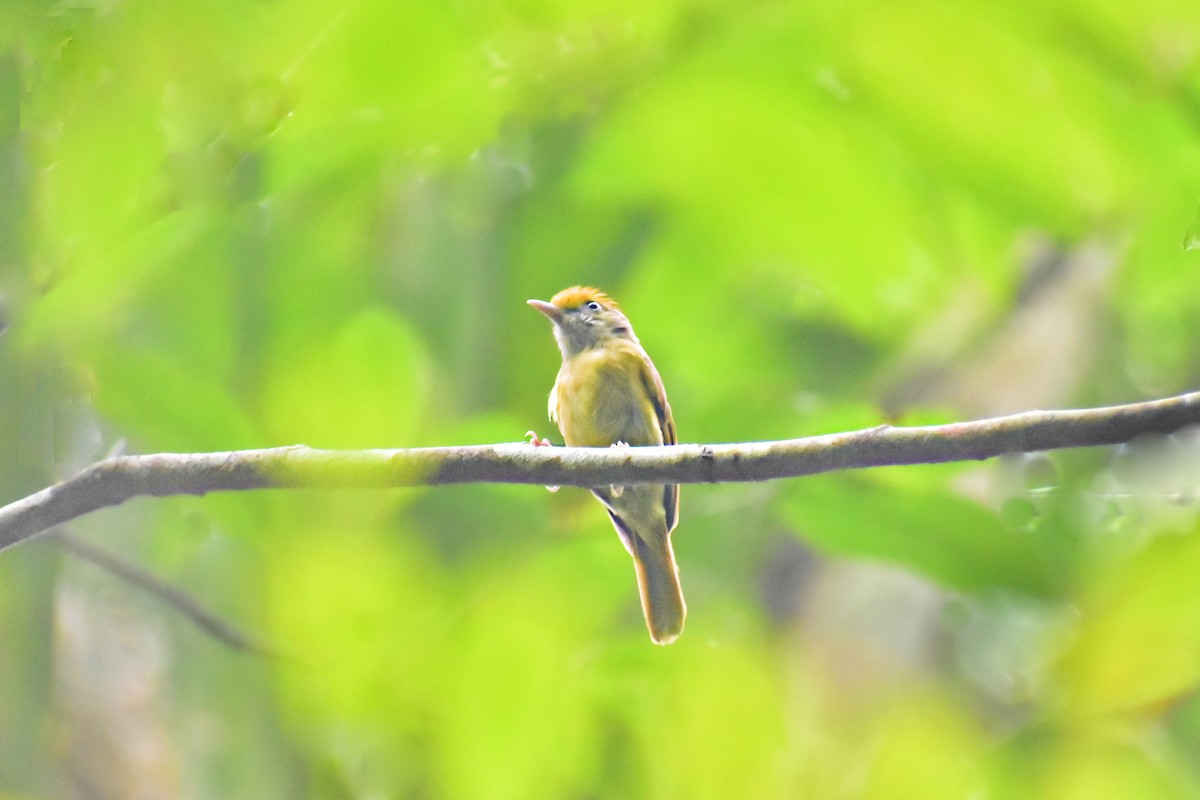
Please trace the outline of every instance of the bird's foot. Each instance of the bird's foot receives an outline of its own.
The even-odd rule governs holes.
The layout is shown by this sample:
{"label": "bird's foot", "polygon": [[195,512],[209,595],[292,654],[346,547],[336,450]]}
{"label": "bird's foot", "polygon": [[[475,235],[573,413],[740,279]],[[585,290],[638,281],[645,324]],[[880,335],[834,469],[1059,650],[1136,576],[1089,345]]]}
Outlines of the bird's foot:
{"label": "bird's foot", "polygon": [[[529,429],[525,435],[529,444],[535,447],[553,447],[553,444],[547,439],[541,439],[535,431]],[[557,492],[560,487],[556,485],[546,485],[546,490],[552,493]]]}
{"label": "bird's foot", "polygon": [[528,444],[537,447],[552,447],[554,446],[550,440],[540,438],[535,430],[528,430],[525,435]]}
{"label": "bird's foot", "polygon": [[[611,494],[615,498],[621,497],[624,491],[625,487],[616,485],[610,485]],[[611,445],[611,447],[618,448],[628,448],[630,444],[619,440]]]}

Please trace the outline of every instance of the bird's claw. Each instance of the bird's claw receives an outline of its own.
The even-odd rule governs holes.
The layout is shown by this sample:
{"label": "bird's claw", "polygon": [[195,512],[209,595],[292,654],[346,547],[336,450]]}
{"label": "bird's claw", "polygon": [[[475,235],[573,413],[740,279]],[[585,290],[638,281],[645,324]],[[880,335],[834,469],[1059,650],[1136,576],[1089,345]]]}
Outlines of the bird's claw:
{"label": "bird's claw", "polygon": [[553,445],[550,440],[540,438],[534,430],[528,430],[525,435],[528,444],[537,447],[552,447]]}
{"label": "bird's claw", "polygon": [[[547,439],[542,439],[533,429],[526,432],[525,436],[529,444],[536,447],[553,447],[553,444]],[[547,485],[545,487],[548,492],[554,493],[558,491],[560,487],[556,485]]]}
{"label": "bird's claw", "polygon": [[[612,497],[617,498],[622,496],[625,488],[624,486],[610,485]],[[611,445],[611,447],[618,448],[628,448],[629,444],[626,442],[618,440]]]}

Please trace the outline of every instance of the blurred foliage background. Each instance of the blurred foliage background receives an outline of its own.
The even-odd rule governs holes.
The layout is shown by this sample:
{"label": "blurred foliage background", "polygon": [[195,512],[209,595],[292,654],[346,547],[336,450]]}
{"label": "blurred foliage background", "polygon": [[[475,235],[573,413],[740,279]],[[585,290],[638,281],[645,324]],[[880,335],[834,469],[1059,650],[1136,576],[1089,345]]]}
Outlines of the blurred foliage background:
{"label": "blurred foliage background", "polygon": [[[713,0],[554,2],[8,0],[0,8],[0,273],[9,329],[0,340],[0,486],[8,502],[114,452],[203,451],[290,444],[352,448],[516,441],[530,427],[555,435],[543,409],[559,360],[547,322],[523,303],[577,282],[602,286],[621,301],[664,377],[684,442],[740,441],[1136,400],[1180,392],[1200,382],[1200,255],[1200,8],[1191,0],[717,2]],[[489,485],[404,491],[268,492],[134,502],[72,523],[69,531],[162,577],[285,654],[271,659],[227,648],[170,607],[41,538],[0,554],[0,796],[16,798],[443,797],[1200,798],[1200,542],[1196,512],[1200,435],[1186,432],[1117,449],[1024,455],[991,463],[877,470],[766,484],[685,487],[676,546],[690,609],[686,634],[670,649],[651,646],[641,621],[630,561],[587,493]]]}

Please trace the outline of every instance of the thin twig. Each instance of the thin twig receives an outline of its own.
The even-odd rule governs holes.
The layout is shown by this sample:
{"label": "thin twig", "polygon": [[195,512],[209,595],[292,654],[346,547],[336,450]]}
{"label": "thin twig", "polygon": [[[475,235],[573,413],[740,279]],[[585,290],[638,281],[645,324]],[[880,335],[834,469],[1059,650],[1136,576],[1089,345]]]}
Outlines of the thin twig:
{"label": "thin twig", "polygon": [[91,544],[64,530],[56,528],[48,533],[72,554],[109,572],[156,597],[181,613],[201,629],[229,647],[245,652],[268,656],[277,655],[272,649],[223,619],[186,592],[166,582],[144,569]]}
{"label": "thin twig", "polygon": [[518,443],[473,446],[391,450],[329,451],[300,446],[213,453],[120,456],[96,463],[68,480],[0,508],[0,550],[67,521],[138,496],[159,496],[271,488],[374,488],[470,483],[596,486],[647,483],[704,483],[760,481],[856,468],[987,459],[1007,453],[1117,444],[1147,433],[1167,434],[1200,422],[1200,391],[1158,401],[1096,409],[1061,411],[1036,411],[982,421],[922,427],[880,427],[851,432],[782,441],[734,444],[620,448],[551,448]]}

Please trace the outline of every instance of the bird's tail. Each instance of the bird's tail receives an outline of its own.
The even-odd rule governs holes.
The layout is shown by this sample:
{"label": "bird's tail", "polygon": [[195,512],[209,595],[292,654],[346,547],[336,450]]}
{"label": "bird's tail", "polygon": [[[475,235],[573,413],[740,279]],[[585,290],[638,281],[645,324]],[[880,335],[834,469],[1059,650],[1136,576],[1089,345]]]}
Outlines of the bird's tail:
{"label": "bird's tail", "polygon": [[665,645],[674,642],[683,631],[686,612],[686,608],[675,560],[668,535],[657,541],[649,541],[635,534],[630,538],[632,542],[631,552],[635,567],[643,611],[650,636],[656,644]]}

